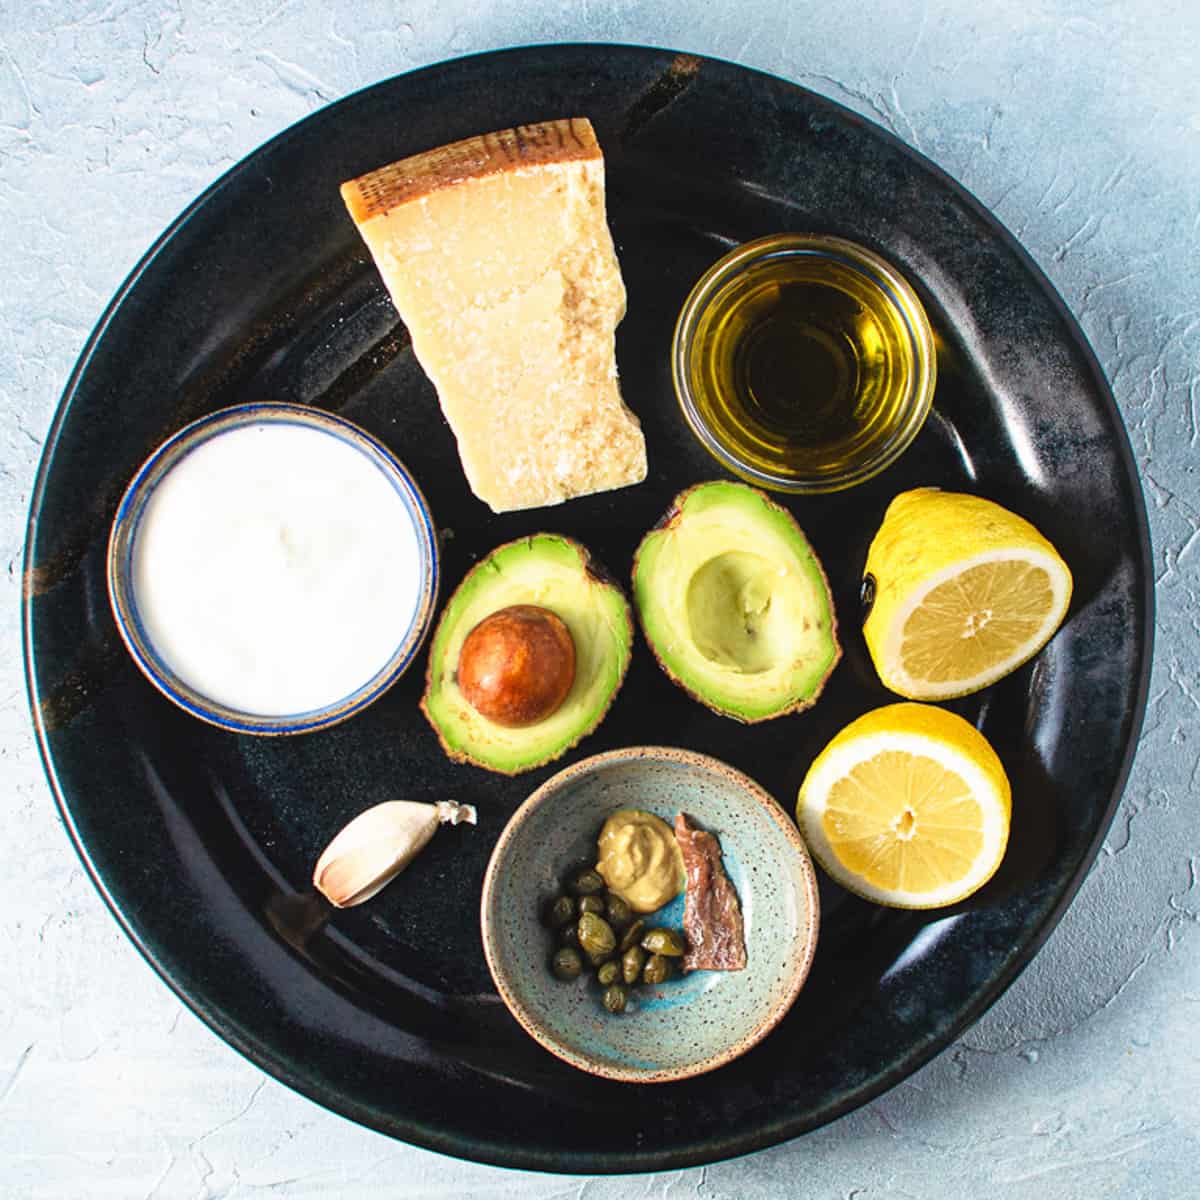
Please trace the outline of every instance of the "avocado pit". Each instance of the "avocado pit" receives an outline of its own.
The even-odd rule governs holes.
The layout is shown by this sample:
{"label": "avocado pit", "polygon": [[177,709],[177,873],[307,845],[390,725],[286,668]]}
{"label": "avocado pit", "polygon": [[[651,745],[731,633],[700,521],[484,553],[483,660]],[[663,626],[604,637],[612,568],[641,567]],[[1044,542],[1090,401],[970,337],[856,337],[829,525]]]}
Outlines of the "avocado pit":
{"label": "avocado pit", "polygon": [[536,605],[523,604],[506,607],[487,616],[474,627],[463,641],[456,670],[457,685],[464,698],[478,713],[499,725],[516,728],[537,724],[559,709],[570,691],[576,674],[576,650],[569,628],[554,612]]}

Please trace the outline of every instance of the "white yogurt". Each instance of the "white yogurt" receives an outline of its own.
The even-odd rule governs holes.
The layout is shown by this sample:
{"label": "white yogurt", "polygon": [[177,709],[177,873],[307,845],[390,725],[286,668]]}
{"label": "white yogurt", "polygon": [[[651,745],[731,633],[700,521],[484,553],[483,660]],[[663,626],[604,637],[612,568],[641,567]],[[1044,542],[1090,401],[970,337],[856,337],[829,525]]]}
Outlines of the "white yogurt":
{"label": "white yogurt", "polygon": [[291,716],[332,705],[367,683],[395,653],[413,622],[424,584],[417,528],[404,502],[382,470],[362,452],[333,434],[297,424],[264,423],[231,429],[209,438],[177,462],[156,486],[140,520],[133,549],[134,600],[147,638],[169,668],[202,696],[240,712],[260,716]]}

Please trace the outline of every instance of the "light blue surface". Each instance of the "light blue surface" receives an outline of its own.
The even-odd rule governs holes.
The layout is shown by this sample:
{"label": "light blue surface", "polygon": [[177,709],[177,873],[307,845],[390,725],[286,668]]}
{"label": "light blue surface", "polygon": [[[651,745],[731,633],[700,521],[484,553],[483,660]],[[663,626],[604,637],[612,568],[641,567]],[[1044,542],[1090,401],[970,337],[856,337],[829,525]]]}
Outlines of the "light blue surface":
{"label": "light blue surface", "polygon": [[[6,860],[0,880],[0,1196],[236,1200],[266,1195],[551,1198],[949,1200],[988,1195],[1050,1199],[1194,1196],[1200,1171],[1196,1097],[1200,1089],[1200,546],[1200,69],[1200,7],[1192,0],[940,0],[846,4],[616,0],[522,0],[483,6],[460,0],[60,0],[55,4],[0,0],[0,514],[9,601],[0,620],[0,755]],[[1143,478],[1153,531],[1159,637],[1145,732],[1125,798],[1098,861],[1065,919],[1015,986],[971,1031],[916,1076],[866,1108],[796,1142],[711,1168],[629,1180],[569,1180],[475,1167],[389,1141],[313,1107],[238,1057],[189,1015],[124,940],[82,872],[57,822],[30,733],[21,679],[18,614],[24,520],[41,443],[66,377],[101,309],[151,241],[208,183],[271,135],[337,97],[394,73],[466,52],[548,40],[624,40],[716,55],[778,73],[843,103],[894,131],[966,185],[1021,239],[1077,315],[1115,389]]]}

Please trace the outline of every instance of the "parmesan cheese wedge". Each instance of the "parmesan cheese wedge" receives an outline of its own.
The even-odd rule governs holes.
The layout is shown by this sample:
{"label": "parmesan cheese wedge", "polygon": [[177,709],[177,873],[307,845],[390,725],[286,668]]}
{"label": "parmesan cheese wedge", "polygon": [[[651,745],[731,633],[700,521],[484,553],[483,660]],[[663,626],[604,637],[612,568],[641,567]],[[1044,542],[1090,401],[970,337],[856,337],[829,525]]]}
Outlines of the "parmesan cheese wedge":
{"label": "parmesan cheese wedge", "polygon": [[640,424],[620,399],[615,358],[615,328],[625,312],[625,293],[605,212],[603,157],[590,122],[577,117],[485,134],[407,158],[343,184],[341,193],[410,335],[415,355],[435,386],[472,491],[496,513],[532,508],[640,482],[648,469]]}

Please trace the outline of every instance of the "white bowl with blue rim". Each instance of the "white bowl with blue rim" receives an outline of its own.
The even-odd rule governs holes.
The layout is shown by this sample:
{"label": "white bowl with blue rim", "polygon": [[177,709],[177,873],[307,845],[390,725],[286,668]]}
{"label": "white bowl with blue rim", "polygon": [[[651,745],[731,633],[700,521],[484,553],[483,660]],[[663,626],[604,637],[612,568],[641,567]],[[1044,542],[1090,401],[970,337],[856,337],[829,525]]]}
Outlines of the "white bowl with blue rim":
{"label": "white bowl with blue rim", "polygon": [[[430,509],[410,471],[381,441],[337,415],[293,404],[264,402],[239,405],[210,414],[180,430],[155,450],[134,476],[118,506],[109,541],[107,567],[110,602],[120,636],[143,675],[166,697],[192,715],[228,731],[264,735],[298,734],[327,727],[353,716],[383,694],[412,663],[431,625],[438,590],[439,572],[437,537]],[[384,648],[346,691],[295,711],[281,711],[279,705],[247,707],[207,693],[181,672],[149,633],[139,601],[137,578],[145,578],[146,566],[138,561],[139,537],[149,536],[144,527],[148,505],[171,472],[213,439],[229,433],[253,428],[269,432],[281,426],[321,434],[338,442],[337,456],[349,448],[371,469],[362,475],[375,490],[383,480],[388,512],[402,514],[397,531],[412,569],[411,602],[397,607],[394,630],[390,625],[378,635]],[[323,630],[306,628],[297,645],[297,661],[302,663],[306,640],[322,637]]]}
{"label": "white bowl with blue rim", "polygon": [[[619,1081],[654,1083],[693,1077],[731,1062],[766,1037],[785,1016],[806,980],[815,952],[819,923],[818,887],[813,865],[795,824],[766,791],[747,776],[714,758],[680,749],[642,745],[584,759],[553,776],[521,805],[500,836],[486,871],[480,908],[484,953],[499,994],[520,1025],[547,1050],[581,1070]],[[634,986],[625,1013],[612,1015],[601,1007],[599,987],[589,973],[570,983],[554,978],[548,966],[557,943],[540,919],[546,902],[561,892],[563,875],[582,862],[595,862],[599,830],[612,812],[628,808],[647,810],[672,825],[680,810],[719,839],[724,869],[737,892],[743,915],[747,965],[739,971],[694,970],[655,986]],[[646,919],[648,925],[682,929],[685,900],[682,896]]]}

